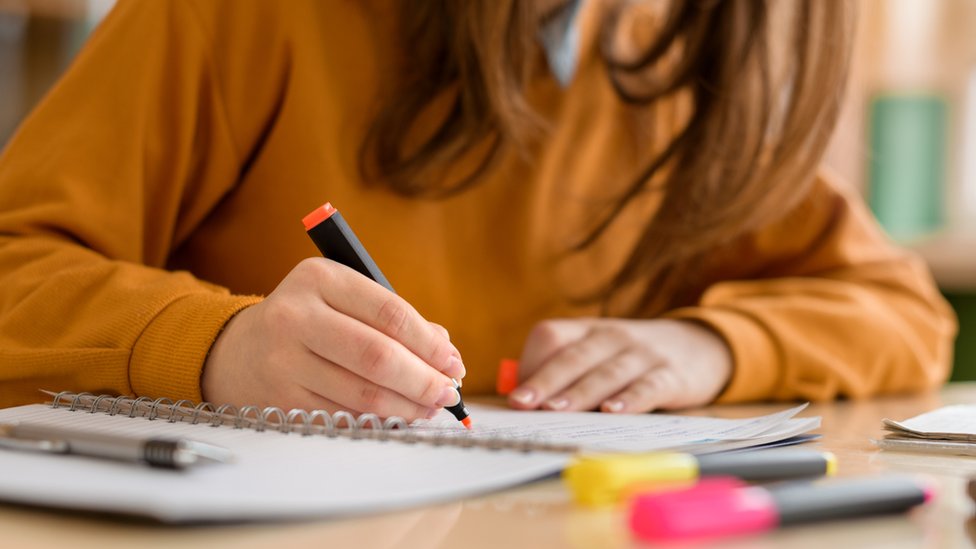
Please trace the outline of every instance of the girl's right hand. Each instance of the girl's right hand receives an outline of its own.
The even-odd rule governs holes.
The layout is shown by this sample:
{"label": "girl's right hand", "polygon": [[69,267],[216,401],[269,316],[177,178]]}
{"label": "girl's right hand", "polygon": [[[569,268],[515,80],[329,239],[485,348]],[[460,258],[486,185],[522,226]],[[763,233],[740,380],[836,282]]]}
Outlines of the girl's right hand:
{"label": "girl's right hand", "polygon": [[460,397],[451,379],[464,377],[465,371],[459,352],[450,341],[446,329],[427,321],[399,296],[352,269],[322,257],[301,261],[265,300],[238,313],[227,325],[214,343],[200,379],[204,398],[211,402],[310,409],[345,410],[355,413],[372,412],[382,417],[399,416],[407,420],[432,417],[440,408],[456,404]]}

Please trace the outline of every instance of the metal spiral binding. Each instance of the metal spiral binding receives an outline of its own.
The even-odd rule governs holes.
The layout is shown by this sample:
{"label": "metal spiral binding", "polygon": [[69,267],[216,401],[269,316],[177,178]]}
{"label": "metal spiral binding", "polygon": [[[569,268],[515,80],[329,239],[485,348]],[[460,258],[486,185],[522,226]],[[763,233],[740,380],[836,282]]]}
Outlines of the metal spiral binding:
{"label": "metal spiral binding", "polygon": [[510,438],[500,437],[478,438],[463,430],[447,429],[420,433],[408,427],[408,423],[401,417],[381,418],[372,412],[356,416],[346,411],[329,412],[324,410],[311,410],[292,409],[287,412],[278,407],[236,406],[228,404],[217,406],[207,402],[196,403],[185,399],[174,401],[168,398],[130,397],[64,391],[52,394],[51,408],[64,408],[71,412],[103,413],[112,416],[121,415],[153,421],[166,421],[170,423],[188,422],[193,425],[206,424],[214,428],[224,426],[261,432],[269,430],[286,434],[295,433],[304,436],[322,435],[331,438],[340,437],[409,443],[420,443],[467,448],[485,448],[493,450],[542,451],[572,453],[581,449],[575,445],[556,444],[537,438]]}

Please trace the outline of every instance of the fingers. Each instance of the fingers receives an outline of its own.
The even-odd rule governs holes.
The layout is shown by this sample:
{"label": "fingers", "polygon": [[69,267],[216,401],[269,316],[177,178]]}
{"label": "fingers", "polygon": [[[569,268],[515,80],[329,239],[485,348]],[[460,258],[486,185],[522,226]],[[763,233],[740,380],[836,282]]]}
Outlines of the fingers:
{"label": "fingers", "polygon": [[357,320],[396,341],[429,365],[450,377],[461,378],[466,374],[459,352],[445,335],[427,321],[405,300],[350,268],[323,258],[313,258],[302,262],[303,268],[310,271],[323,300],[335,310]]}
{"label": "fingers", "polygon": [[429,322],[432,327],[447,340],[450,341],[450,335],[447,329],[443,326],[439,324],[433,322]]}
{"label": "fingers", "polygon": [[638,379],[647,374],[648,369],[655,366],[654,358],[633,348],[626,349],[604,361],[590,370],[569,387],[552,397],[542,405],[546,408],[554,410],[577,411],[593,410],[601,406],[608,398],[621,392]]}
{"label": "fingers", "polygon": [[583,319],[578,320],[549,320],[538,323],[532,330],[526,339],[524,349],[520,359],[520,376],[524,379],[530,377],[543,366],[546,362],[567,345],[585,337],[592,328],[590,324]]}
{"label": "fingers", "polygon": [[[560,410],[569,408],[570,402],[560,393],[583,378],[592,370],[619,353],[629,345],[629,338],[627,334],[611,326],[599,326],[589,330],[582,338],[563,347],[549,358],[538,371],[512,392],[509,398],[513,407],[524,409],[534,409],[542,404],[549,409]],[[619,390],[620,386],[615,386],[614,390]],[[588,385],[593,382],[591,377]]]}
{"label": "fingers", "polygon": [[[309,352],[305,363],[299,366],[295,375],[297,382],[319,398],[334,403],[338,409],[354,412],[368,412],[384,417],[398,416],[408,421],[420,418],[431,418],[439,411],[435,408],[422,406],[389,389],[371,382],[327,360],[323,359]],[[332,399],[327,399],[323,394],[330,394]]]}
{"label": "fingers", "polygon": [[380,387],[384,387],[425,408],[439,408],[456,404],[460,398],[451,379],[432,368],[405,347],[369,326],[329,308],[311,310],[308,321],[297,327],[299,339],[315,354]]}
{"label": "fingers", "polygon": [[344,407],[336,402],[307,389],[303,389],[303,396],[298,401],[297,408],[309,412],[316,410],[323,410],[332,413],[339,411],[345,411],[357,415],[362,412]]}
{"label": "fingers", "polygon": [[665,366],[656,368],[630,383],[628,387],[616,394],[606,399],[601,405],[601,410],[605,412],[618,413],[638,413],[647,412],[662,408],[669,408],[675,398],[680,396],[680,390],[681,382],[677,373],[672,367]]}

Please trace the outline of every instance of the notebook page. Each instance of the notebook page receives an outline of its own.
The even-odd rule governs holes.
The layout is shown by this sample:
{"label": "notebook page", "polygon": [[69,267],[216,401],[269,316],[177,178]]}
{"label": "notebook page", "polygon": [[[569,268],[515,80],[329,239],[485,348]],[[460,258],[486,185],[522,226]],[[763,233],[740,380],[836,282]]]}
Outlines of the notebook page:
{"label": "notebook page", "polygon": [[[712,440],[702,441],[684,446],[675,446],[673,450],[696,454],[711,453],[733,450],[747,449],[756,446],[766,446],[776,442],[785,441],[792,438],[812,431],[820,427],[821,422],[819,417],[790,419],[785,423],[770,430],[744,439]],[[806,438],[799,441],[806,441]]]}
{"label": "notebook page", "polygon": [[787,438],[819,427],[819,418],[791,419],[805,408],[806,404],[768,415],[743,419],[724,419],[663,414],[646,414],[624,415],[578,412],[516,411],[482,405],[474,404],[468,406],[473,424],[472,432],[466,433],[447,413],[416,429],[440,433],[441,429],[454,427],[459,436],[482,438],[530,439],[562,444],[575,444],[592,451],[638,452],[680,448],[691,450],[707,450],[709,446],[738,441],[740,445],[724,444],[728,447],[742,447]]}
{"label": "notebook page", "polygon": [[92,458],[0,450],[0,471],[18,473],[0,475],[0,498],[24,503],[146,515],[166,521],[264,519],[332,516],[377,512],[471,496],[534,480],[561,471],[569,457],[564,455],[478,450],[316,436],[262,432],[97,414],[34,405],[0,410],[0,421],[38,422],[58,427],[133,436],[184,437],[224,446],[234,453],[236,460],[230,464],[211,464],[182,471],[159,470],[140,465]]}

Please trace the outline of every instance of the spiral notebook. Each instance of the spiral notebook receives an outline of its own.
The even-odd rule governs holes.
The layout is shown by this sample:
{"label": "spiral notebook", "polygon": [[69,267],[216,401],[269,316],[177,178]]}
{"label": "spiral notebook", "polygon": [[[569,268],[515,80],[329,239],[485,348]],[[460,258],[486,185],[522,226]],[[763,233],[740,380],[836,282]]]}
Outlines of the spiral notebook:
{"label": "spiral notebook", "polygon": [[760,417],[733,420],[656,414],[625,416],[589,413],[516,412],[478,405],[469,406],[476,427],[469,433],[448,416],[408,426],[396,419],[382,421],[370,414],[354,417],[346,413],[284,411],[274,408],[216,406],[180,401],[60,393],[47,405],[32,405],[0,410],[0,422],[22,421],[126,436],[187,438],[226,447],[236,456],[233,463],[202,466],[180,471],[160,470],[134,464],[83,457],[0,451],[0,471],[18,473],[0,475],[0,501],[148,516],[167,522],[185,522],[322,517],[372,513],[462,498],[514,486],[558,473],[575,451],[637,451],[676,449],[703,453],[785,441],[819,427],[819,418],[795,418],[803,406]]}

